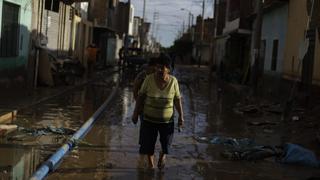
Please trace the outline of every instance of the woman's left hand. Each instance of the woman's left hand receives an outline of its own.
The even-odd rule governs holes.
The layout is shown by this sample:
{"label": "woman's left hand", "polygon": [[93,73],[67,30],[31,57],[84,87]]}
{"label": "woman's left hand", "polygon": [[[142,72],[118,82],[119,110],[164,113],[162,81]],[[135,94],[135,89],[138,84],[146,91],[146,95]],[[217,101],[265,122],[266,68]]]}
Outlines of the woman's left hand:
{"label": "woman's left hand", "polygon": [[184,120],[183,116],[179,116],[178,120],[178,124],[179,128],[184,126]]}

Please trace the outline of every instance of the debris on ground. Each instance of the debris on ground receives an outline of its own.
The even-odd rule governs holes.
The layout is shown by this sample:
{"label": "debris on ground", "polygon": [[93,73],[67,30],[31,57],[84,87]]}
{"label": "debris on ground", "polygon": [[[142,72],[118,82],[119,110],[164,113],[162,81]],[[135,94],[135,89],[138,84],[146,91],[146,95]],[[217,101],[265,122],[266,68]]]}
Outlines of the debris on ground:
{"label": "debris on ground", "polygon": [[299,116],[293,116],[292,119],[292,121],[299,121],[300,120]]}
{"label": "debris on ground", "polygon": [[115,165],[111,163],[106,163],[103,167],[108,169],[112,169],[116,166]]}
{"label": "debris on ground", "polygon": [[94,145],[88,142],[81,139],[77,139],[74,141],[72,142],[74,143],[76,147],[83,146],[94,146]]}
{"label": "debris on ground", "polygon": [[245,138],[236,138],[219,136],[215,136],[211,138],[210,139],[206,137],[196,137],[195,139],[200,142],[204,142],[217,145],[224,145],[232,148],[239,149],[244,148],[251,147],[256,145],[255,141],[253,139]]}
{"label": "debris on ground", "polygon": [[230,160],[235,160],[233,161],[240,160],[252,161],[263,160],[267,158],[275,157],[276,162],[287,164],[298,165],[317,168],[320,167],[320,162],[317,158],[314,152],[296,144],[288,143],[282,146],[258,146],[250,147],[246,149],[232,149],[226,150],[220,155]]}
{"label": "debris on ground", "polygon": [[320,162],[317,158],[315,154],[311,151],[303,147],[296,144],[295,144],[288,143],[284,145],[284,154],[283,158],[281,158],[280,162],[286,164],[293,164],[306,166],[310,167],[314,167],[316,168],[320,167]]}
{"label": "debris on ground", "polygon": [[265,112],[267,112],[280,115],[281,114],[283,113],[283,107],[282,109],[281,104],[280,104],[274,103],[276,104],[265,104],[261,106]]}
{"label": "debris on ground", "polygon": [[0,137],[4,136],[16,130],[18,127],[17,125],[10,125],[0,124]]}
{"label": "debris on ground", "polygon": [[264,129],[263,132],[266,133],[270,133],[268,134],[274,133],[274,130],[270,129]]}
{"label": "debris on ground", "polygon": [[254,126],[261,126],[272,125],[276,125],[279,123],[267,121],[261,121],[263,122],[259,121],[261,122],[257,121],[252,121],[254,122],[251,121],[246,123],[249,125]]}
{"label": "debris on ground", "polygon": [[27,134],[31,136],[39,136],[51,134],[66,135],[71,135],[75,133],[76,131],[72,129],[68,128],[59,127],[61,128],[59,128],[51,126],[47,126],[49,127],[41,128],[28,128],[20,127],[18,128],[19,132],[21,132]]}
{"label": "debris on ground", "polygon": [[265,112],[271,113],[279,115],[283,113],[283,109],[281,106],[281,104],[276,103],[272,103],[270,104],[266,103],[258,105],[256,104],[242,105],[241,103],[237,103],[235,108],[233,109],[235,113],[240,114],[261,114]]}
{"label": "debris on ground", "polygon": [[253,139],[245,138],[237,138],[218,136],[214,136],[213,138],[203,137],[199,137],[195,138],[197,141],[209,143],[211,144],[222,145],[226,146],[226,149],[220,153],[222,157],[226,158],[229,160],[237,161],[241,160],[252,161],[263,160],[271,157],[275,157],[276,162],[286,164],[290,164],[306,166],[311,167],[320,167],[320,162],[312,151],[302,147],[296,144],[287,143],[283,145],[279,146],[270,146],[260,145],[256,144]]}
{"label": "debris on ground", "polygon": [[258,108],[256,105],[248,105],[246,106],[239,107],[234,109],[234,111],[240,113],[238,112],[242,113],[255,114],[259,112],[260,112],[259,106]]}
{"label": "debris on ground", "polygon": [[272,157],[279,156],[282,154],[282,149],[270,146],[257,146],[250,148],[246,149],[234,150],[227,150],[221,153],[221,156],[230,160],[241,160],[254,161],[261,160]]}
{"label": "debris on ground", "polygon": [[211,144],[219,144],[229,146],[235,148],[241,148],[250,146],[255,145],[255,144],[254,140],[247,138],[238,138],[224,137],[214,136],[210,141]]}
{"label": "debris on ground", "polygon": [[292,112],[304,113],[305,111],[305,109],[303,108],[296,108],[292,110],[294,111]]}

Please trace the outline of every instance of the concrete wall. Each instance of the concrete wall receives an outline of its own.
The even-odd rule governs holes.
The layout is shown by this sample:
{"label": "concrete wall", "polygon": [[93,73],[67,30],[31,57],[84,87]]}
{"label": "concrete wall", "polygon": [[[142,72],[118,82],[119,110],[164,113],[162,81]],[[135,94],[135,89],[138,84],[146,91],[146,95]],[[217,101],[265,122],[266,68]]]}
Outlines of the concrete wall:
{"label": "concrete wall", "polygon": [[120,57],[119,56],[119,52],[123,45],[123,41],[121,36],[120,38],[117,34],[116,37],[117,37],[116,42],[116,52],[115,57],[118,61]]}
{"label": "concrete wall", "polygon": [[202,50],[201,54],[202,54],[201,64],[209,64],[209,62],[211,58],[211,50],[210,46],[206,46],[202,48]]}
{"label": "concrete wall", "polygon": [[63,4],[64,3],[60,2],[59,11],[60,12],[56,12],[44,9],[42,25],[42,34],[46,37],[47,41],[47,47],[50,52],[56,56],[67,56],[69,51],[70,46],[71,30],[71,24],[72,24],[70,16],[71,6]]}
{"label": "concrete wall", "polygon": [[106,26],[107,24],[107,15],[108,11],[107,7],[109,0],[94,0],[90,1],[91,5],[89,11],[92,17],[88,17],[90,18],[88,19],[95,18],[93,19],[96,25],[101,26]]}
{"label": "concrete wall", "polygon": [[226,48],[226,44],[228,37],[226,36],[222,37],[219,37],[221,38],[215,40],[214,57],[215,55],[214,60],[214,64],[217,66],[219,66],[222,61],[224,60],[226,51],[225,46]]}
{"label": "concrete wall", "polygon": [[75,15],[73,18],[72,31],[72,38],[71,36],[72,42],[72,47],[71,47],[73,54],[72,52],[73,57],[77,58],[86,68],[87,65],[87,59],[85,51],[86,51],[86,47],[92,42],[92,33],[93,25],[91,22],[81,19],[81,17]]}
{"label": "concrete wall", "polygon": [[307,27],[307,22],[308,18],[306,6],[306,1],[296,0],[292,0],[289,2],[288,15],[288,20],[287,33],[285,49],[284,57],[283,70],[283,77],[289,79],[291,79],[295,77],[300,76],[301,72],[301,67],[299,71],[298,69],[298,65],[300,60],[298,59],[299,55],[299,49],[304,41],[304,34]]}
{"label": "concrete wall", "polygon": [[128,35],[132,36],[133,35],[134,17],[134,7],[131,3],[130,5],[129,12],[129,18],[128,16],[129,21],[128,30]]}
{"label": "concrete wall", "polygon": [[[0,72],[3,70],[9,70],[21,67],[25,67],[27,63],[29,48],[29,41],[31,29],[32,8],[32,4],[31,1],[19,0],[5,0],[7,2],[15,4],[20,6],[19,19],[20,27],[19,42],[19,46],[18,44],[19,49],[18,56],[16,57],[12,57],[6,58],[0,57]],[[0,35],[1,33],[2,16],[2,12],[3,4],[4,0],[1,0],[0,1]]]}
{"label": "concrete wall", "polygon": [[[302,65],[298,69],[299,60],[300,62],[299,56],[299,52],[302,47],[304,41],[304,37],[308,22],[307,5],[306,1],[296,0],[291,0],[289,4],[288,28],[287,34],[285,54],[284,65],[284,72],[283,74],[284,78],[291,79],[295,77],[300,77],[301,73]],[[320,49],[319,34],[317,31],[316,40],[315,51],[313,77],[313,84],[320,85]],[[319,12],[316,10],[317,15],[320,16]]]}
{"label": "concrete wall", "polygon": [[278,50],[276,72],[281,74],[283,67],[284,51],[286,40],[287,25],[288,13],[288,6],[287,4],[272,10],[263,15],[262,34],[261,39],[266,41],[265,57],[264,68],[265,72],[270,72],[271,70],[272,59],[273,51],[273,42],[274,40],[278,40]]}

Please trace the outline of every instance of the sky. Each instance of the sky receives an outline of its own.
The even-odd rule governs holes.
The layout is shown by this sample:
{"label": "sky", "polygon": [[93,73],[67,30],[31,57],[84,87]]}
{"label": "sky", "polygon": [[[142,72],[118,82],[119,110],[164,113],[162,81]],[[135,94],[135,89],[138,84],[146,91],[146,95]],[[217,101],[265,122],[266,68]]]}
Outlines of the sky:
{"label": "sky", "polygon": [[[196,16],[201,15],[202,11],[202,4],[203,0],[146,0],[146,21],[152,23],[151,32],[150,32],[164,47],[168,47],[172,45],[175,39],[179,36],[179,32],[182,32],[184,23],[184,27],[185,31],[188,27],[188,15],[190,11],[194,16],[194,25],[196,21]],[[134,16],[143,17],[143,0],[131,0],[134,7]],[[213,18],[213,4],[214,0],[205,0],[205,18],[209,17]]]}

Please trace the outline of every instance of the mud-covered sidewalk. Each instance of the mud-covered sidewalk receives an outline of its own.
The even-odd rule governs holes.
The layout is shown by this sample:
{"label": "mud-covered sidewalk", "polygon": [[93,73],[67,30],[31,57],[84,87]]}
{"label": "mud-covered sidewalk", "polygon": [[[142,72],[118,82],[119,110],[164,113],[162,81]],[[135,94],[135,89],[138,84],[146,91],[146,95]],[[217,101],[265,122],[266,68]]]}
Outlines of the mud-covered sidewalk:
{"label": "mud-covered sidewalk", "polygon": [[[320,177],[318,168],[279,163],[274,157],[266,158],[262,160],[241,160],[222,156],[226,149],[225,145],[214,143],[212,139],[219,137],[246,138],[259,145],[276,146],[289,142],[299,144],[318,153],[320,148],[312,134],[316,132],[316,126],[310,127],[311,134],[300,137],[301,133],[297,133],[293,136],[292,131],[303,131],[299,126],[295,129],[293,124],[298,123],[303,124],[303,120],[295,120],[286,124],[280,121],[280,114],[260,108],[248,113],[240,108],[248,105],[243,95],[246,94],[246,89],[220,82],[218,84],[214,75],[210,76],[207,67],[198,68],[189,66],[179,66],[175,73],[180,83],[183,98],[186,124],[182,133],[176,131],[170,156],[168,158],[164,171],[151,172],[138,165],[138,134],[139,128],[131,123],[131,117],[134,104],[131,82],[124,81],[116,99],[84,139],[85,143],[80,145],[67,156],[55,172],[51,173],[48,179],[307,179],[311,177]],[[270,104],[266,107],[273,107],[272,102],[265,101]],[[157,143],[157,153],[161,147]]]}

